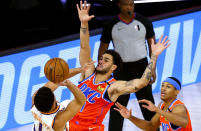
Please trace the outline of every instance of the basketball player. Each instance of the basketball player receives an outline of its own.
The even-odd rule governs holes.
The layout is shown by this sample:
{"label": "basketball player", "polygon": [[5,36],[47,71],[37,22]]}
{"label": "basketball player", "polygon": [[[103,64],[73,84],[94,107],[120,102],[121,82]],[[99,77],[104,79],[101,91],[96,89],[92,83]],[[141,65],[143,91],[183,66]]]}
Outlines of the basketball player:
{"label": "basketball player", "polygon": [[119,108],[113,108],[116,110],[120,112],[120,113],[123,117],[128,119],[138,127],[144,130],[150,131],[154,131],[155,130],[161,125],[162,130],[165,131],[192,131],[190,116],[188,111],[184,104],[179,99],[178,101],[177,96],[180,90],[181,90],[181,86],[180,81],[173,77],[168,77],[163,81],[161,89],[161,100],[164,101],[160,103],[158,107],[157,107],[150,101],[143,99],[145,100],[140,100],[139,103],[143,103],[147,104],[142,106],[151,111],[156,113],[150,121],[143,120],[135,117],[136,116],[132,116],[132,114],[131,110],[129,110],[124,106],[118,103],[114,104]]}
{"label": "basketball player", "polygon": [[[85,103],[86,99],[85,95],[77,88],[78,87],[68,80],[64,80],[64,81],[58,84],[56,84],[52,82],[48,82],[41,88],[37,91],[35,93],[32,98],[32,106],[33,104],[31,111],[33,115],[34,119],[33,131],[54,131],[52,130],[59,131],[67,131],[67,129],[68,121],[80,110],[84,103]],[[67,100],[60,103],[57,102],[53,93],[59,86],[67,86],[69,90],[73,93],[74,97],[74,101],[73,99],[70,103]],[[92,64],[94,64],[94,62],[90,62],[79,68],[74,68],[69,70],[69,78],[85,70]]]}
{"label": "basketball player", "polygon": [[[88,69],[83,72],[78,86],[85,95],[87,100],[79,113],[77,113],[75,117],[69,122],[70,131],[85,131],[89,130],[98,131],[104,131],[104,126],[102,122],[106,114],[117,99],[121,95],[129,93],[135,92],[146,86],[149,82],[151,78],[151,74],[156,65],[156,61],[159,54],[165,49],[169,46],[167,38],[163,39],[163,41],[161,37],[158,43],[152,45],[152,56],[150,62],[141,78],[128,81],[117,81],[113,78],[112,73],[120,68],[121,63],[121,59],[120,55],[113,50],[107,50],[102,56],[98,63],[97,68],[93,65],[88,67]],[[78,15],[79,13],[79,18],[81,22],[80,37],[80,58],[79,56],[80,66],[91,61],[90,55],[89,36],[88,21],[92,19],[95,16],[89,16],[88,14],[90,6],[85,0],[84,4],[80,0],[80,8],[77,4]]]}

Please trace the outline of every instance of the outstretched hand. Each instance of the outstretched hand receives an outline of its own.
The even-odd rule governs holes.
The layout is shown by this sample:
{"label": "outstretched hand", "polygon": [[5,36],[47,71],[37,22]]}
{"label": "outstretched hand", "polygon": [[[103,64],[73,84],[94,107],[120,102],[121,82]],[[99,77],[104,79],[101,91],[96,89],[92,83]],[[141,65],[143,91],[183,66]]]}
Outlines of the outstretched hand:
{"label": "outstretched hand", "polygon": [[[150,101],[145,99],[137,101],[140,103],[142,103],[142,107],[143,107],[149,110],[149,111],[156,112],[157,107]],[[143,104],[144,103],[146,104]]]}
{"label": "outstretched hand", "polygon": [[78,12],[79,18],[81,22],[87,22],[91,20],[93,17],[94,19],[94,15],[89,16],[90,4],[88,4],[86,0],[84,1],[84,5],[82,1],[80,1],[80,8],[78,4],[76,4]]}
{"label": "outstretched hand", "polygon": [[114,108],[114,110],[118,111],[121,115],[122,117],[127,118],[127,119],[131,117],[132,112],[131,109],[129,110],[124,106],[117,102],[116,104],[115,102],[115,104],[117,108]]}
{"label": "outstretched hand", "polygon": [[157,55],[155,56],[159,56],[163,51],[164,50],[170,46],[169,41],[167,38],[167,35],[163,40],[163,35],[162,35],[159,40],[155,45],[153,41],[151,45],[152,54]]}
{"label": "outstretched hand", "polygon": [[90,61],[92,62],[85,63],[81,68],[81,72],[85,72],[87,70],[92,66],[94,66],[94,63],[96,63],[96,61]]}

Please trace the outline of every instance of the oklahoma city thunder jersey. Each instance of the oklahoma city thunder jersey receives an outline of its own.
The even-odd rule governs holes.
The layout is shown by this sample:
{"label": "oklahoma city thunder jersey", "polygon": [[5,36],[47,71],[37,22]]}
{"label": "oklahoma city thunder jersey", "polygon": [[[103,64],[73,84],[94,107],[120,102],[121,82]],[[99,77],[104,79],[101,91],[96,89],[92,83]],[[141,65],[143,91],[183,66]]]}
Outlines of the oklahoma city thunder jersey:
{"label": "oklahoma city thunder jersey", "polygon": [[[163,131],[192,131],[192,127],[189,113],[187,109],[186,109],[188,117],[188,124],[186,128],[185,128],[178,126],[175,125],[169,122],[166,118],[161,115],[160,117],[160,121],[161,125]],[[185,104],[180,101],[181,100],[175,99],[171,104],[167,110],[169,112],[171,112],[174,106],[177,105],[183,105]],[[163,109],[164,108],[164,104],[165,103],[161,104],[160,109]]]}
{"label": "oklahoma city thunder jersey", "polygon": [[80,89],[85,95],[87,99],[86,103],[85,103],[80,112],[79,111],[73,119],[74,123],[75,121],[78,125],[82,124],[87,125],[93,124],[98,124],[98,125],[102,124],[102,122],[105,116],[109,110],[112,105],[114,104],[113,102],[109,100],[109,98],[104,97],[105,93],[107,93],[107,90],[110,84],[116,80],[112,77],[106,81],[101,82],[97,84],[95,84],[95,81],[96,75],[94,72],[93,74],[84,80],[80,82],[78,86]]}
{"label": "oklahoma city thunder jersey", "polygon": [[[34,120],[34,124],[32,130],[33,131],[54,131],[53,127],[54,125],[56,114],[60,111],[65,109],[69,103],[69,101],[67,100],[61,103],[57,103],[57,108],[52,112],[46,113],[42,113],[39,111],[37,109],[34,104],[31,110]],[[67,130],[68,123],[66,123],[66,127],[65,127],[64,131],[68,131]]]}

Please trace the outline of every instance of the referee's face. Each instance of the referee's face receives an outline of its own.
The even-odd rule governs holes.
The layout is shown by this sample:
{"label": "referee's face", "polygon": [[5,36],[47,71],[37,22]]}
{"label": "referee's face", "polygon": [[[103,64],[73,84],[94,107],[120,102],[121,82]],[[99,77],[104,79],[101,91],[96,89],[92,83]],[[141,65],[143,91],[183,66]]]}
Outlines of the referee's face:
{"label": "referee's face", "polygon": [[120,0],[119,2],[119,6],[121,13],[122,14],[126,16],[133,16],[134,12],[134,1],[132,0]]}

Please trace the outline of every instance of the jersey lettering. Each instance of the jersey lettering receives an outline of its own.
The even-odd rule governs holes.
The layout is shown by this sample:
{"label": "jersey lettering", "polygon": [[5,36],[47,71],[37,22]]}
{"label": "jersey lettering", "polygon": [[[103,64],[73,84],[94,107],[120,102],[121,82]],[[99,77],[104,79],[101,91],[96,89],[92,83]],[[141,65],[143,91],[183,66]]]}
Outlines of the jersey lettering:
{"label": "jersey lettering", "polygon": [[169,127],[168,124],[162,123],[162,130],[164,131],[168,131],[166,130],[170,128]]}
{"label": "jersey lettering", "polygon": [[88,102],[93,103],[94,103],[97,101],[93,100],[95,97],[100,98],[101,96],[101,94],[97,92],[95,93],[89,97]]}

